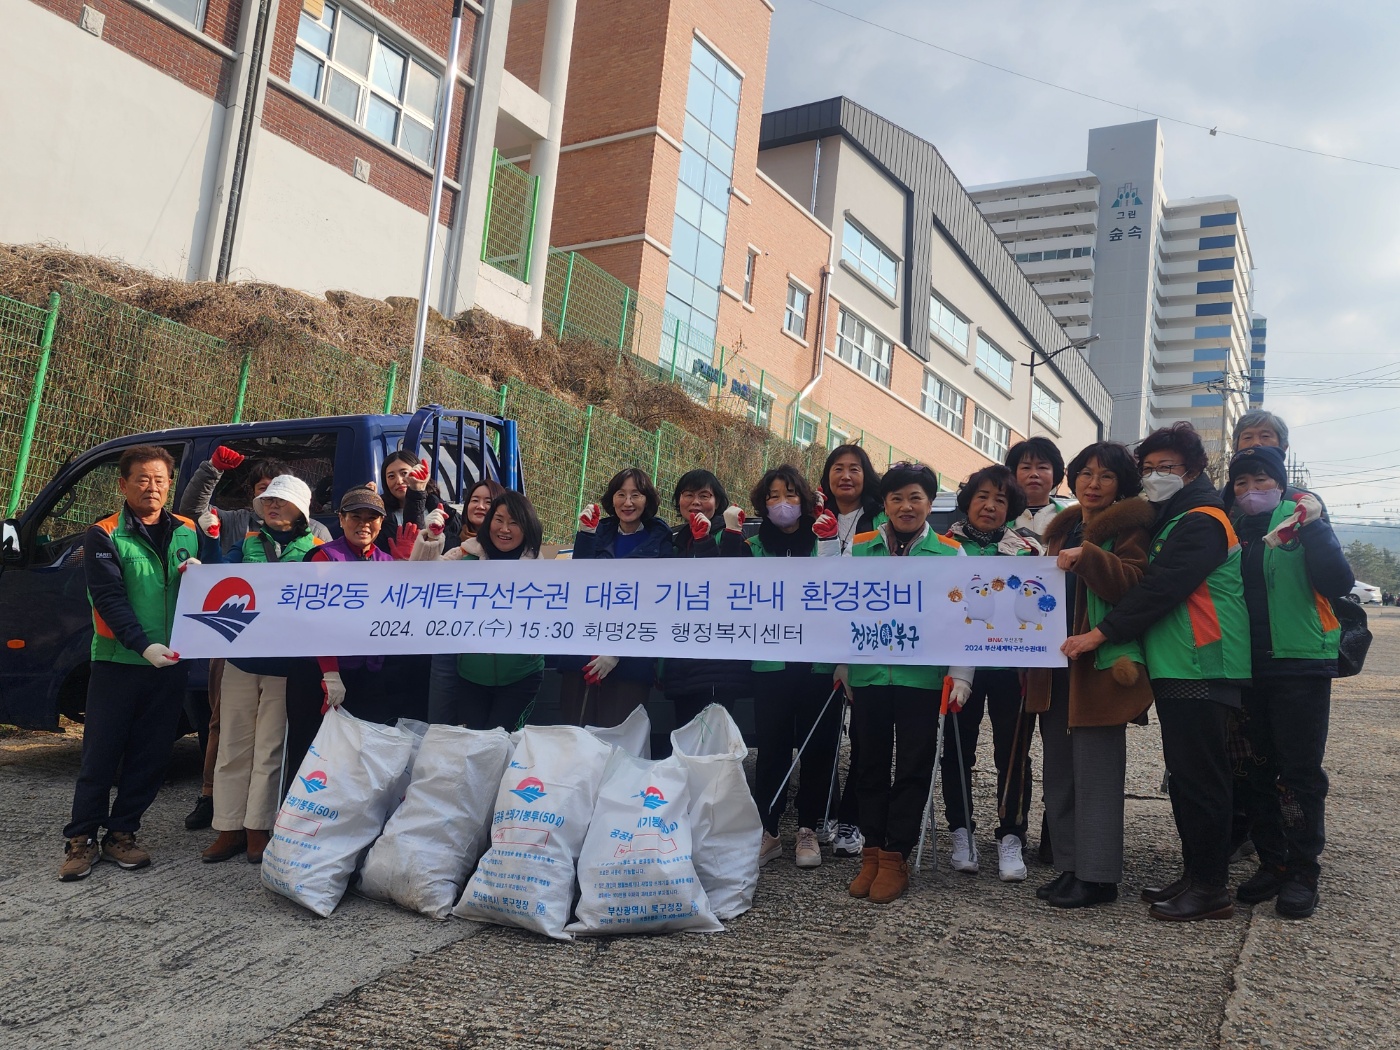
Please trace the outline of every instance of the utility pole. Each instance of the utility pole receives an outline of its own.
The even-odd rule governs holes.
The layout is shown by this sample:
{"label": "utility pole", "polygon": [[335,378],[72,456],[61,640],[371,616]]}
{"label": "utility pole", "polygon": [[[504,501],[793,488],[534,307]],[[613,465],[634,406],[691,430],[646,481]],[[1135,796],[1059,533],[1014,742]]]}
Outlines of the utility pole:
{"label": "utility pole", "polygon": [[1048,362],[1063,352],[1070,349],[1081,350],[1099,339],[1100,335],[1094,334],[1080,340],[1072,341],[1061,347],[1047,353],[1022,342],[1030,352],[1029,369],[1030,380],[1028,386],[1028,404],[1027,427],[1024,435],[1030,438],[1030,431],[1033,424],[1034,402],[1035,389],[1034,384],[1034,374],[1036,366],[1036,355],[1039,353],[1044,361]]}
{"label": "utility pole", "polygon": [[1218,481],[1223,485],[1228,477],[1228,468],[1231,451],[1228,433],[1229,429],[1228,422],[1230,399],[1234,394],[1246,394],[1249,389],[1249,376],[1232,373],[1222,373],[1221,378],[1205,383],[1207,390],[1219,393],[1221,397],[1221,411],[1219,444]]}

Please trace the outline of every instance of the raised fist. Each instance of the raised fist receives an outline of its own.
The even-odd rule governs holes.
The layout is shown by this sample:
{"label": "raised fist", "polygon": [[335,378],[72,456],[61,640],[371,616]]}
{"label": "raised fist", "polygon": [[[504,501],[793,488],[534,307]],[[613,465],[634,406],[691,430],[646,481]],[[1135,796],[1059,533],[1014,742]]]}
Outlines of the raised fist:
{"label": "raised fist", "polygon": [[439,536],[444,530],[447,519],[447,513],[440,507],[427,514],[425,521],[428,532],[434,537]]}
{"label": "raised fist", "polygon": [[425,457],[410,473],[407,481],[408,487],[416,491],[422,491],[426,489],[430,473],[429,461]]}
{"label": "raised fist", "polygon": [[212,539],[219,539],[221,524],[217,510],[212,507],[197,518],[198,527],[205,535]]}
{"label": "raised fist", "polygon": [[701,513],[697,512],[693,512],[689,517],[689,524],[692,536],[694,540],[702,540],[709,536],[711,521]]}
{"label": "raised fist", "polygon": [[829,510],[821,509],[814,520],[812,528],[815,535],[819,540],[829,540],[837,538],[839,534],[839,523],[835,515]]}
{"label": "raised fist", "polygon": [[210,460],[212,466],[221,472],[238,467],[246,459],[243,455],[226,446],[221,445],[216,448]]}
{"label": "raised fist", "polygon": [[588,533],[596,532],[601,516],[601,508],[595,503],[587,505],[579,516],[580,531]]}
{"label": "raised fist", "polygon": [[724,512],[725,530],[741,534],[745,520],[745,513],[741,508],[735,505],[730,505]]}

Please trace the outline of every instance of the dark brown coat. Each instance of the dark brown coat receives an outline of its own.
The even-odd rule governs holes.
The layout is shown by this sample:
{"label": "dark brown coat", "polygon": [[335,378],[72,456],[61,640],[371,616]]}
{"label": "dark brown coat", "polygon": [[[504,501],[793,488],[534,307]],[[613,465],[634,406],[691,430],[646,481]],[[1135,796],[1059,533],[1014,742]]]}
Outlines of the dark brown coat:
{"label": "dark brown coat", "polygon": [[[1148,563],[1148,551],[1155,514],[1153,507],[1142,498],[1123,499],[1098,515],[1085,528],[1080,557],[1075,569],[1078,582],[1072,636],[1089,632],[1086,588],[1114,605],[1144,576]],[[1069,726],[1116,726],[1141,719],[1154,700],[1149,680],[1143,667],[1122,656],[1109,670],[1098,670],[1090,653],[1069,663]],[[1073,506],[1055,516],[1043,534],[1048,556],[1058,554],[1081,517],[1081,507]],[[1027,711],[1043,712],[1049,709],[1052,673],[1052,669],[1033,669],[1027,673]],[[1100,545],[1112,539],[1113,549],[1107,552]]]}

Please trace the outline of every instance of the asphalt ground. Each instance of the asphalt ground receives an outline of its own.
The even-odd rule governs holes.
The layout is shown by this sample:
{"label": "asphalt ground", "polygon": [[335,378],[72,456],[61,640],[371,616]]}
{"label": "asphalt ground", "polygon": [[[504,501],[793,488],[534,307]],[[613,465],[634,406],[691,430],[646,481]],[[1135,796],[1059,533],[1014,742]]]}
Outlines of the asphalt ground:
{"label": "asphalt ground", "polygon": [[[1180,925],[1151,921],[1136,895],[1141,885],[1178,873],[1176,839],[1162,782],[1156,726],[1130,731],[1125,884],[1116,904],[1077,912],[1056,912],[1034,898],[1033,889],[1053,873],[1033,863],[1026,883],[999,883],[990,831],[981,834],[982,874],[949,872],[944,834],[937,872],[927,864],[904,899],[882,908],[844,893],[857,862],[829,860],[816,870],[797,870],[791,863],[792,828],[785,829],[786,855],[764,868],[754,909],[722,933],[554,942],[505,928],[431,920],[352,895],[325,921],[262,889],[255,869],[238,861],[205,866],[197,856],[213,832],[186,833],[181,822],[198,790],[198,757],[192,738],[178,744],[170,782],[147,816],[141,839],[156,856],[152,868],[131,874],[104,862],[82,883],[60,884],[61,838],[79,758],[80,730],[0,739],[0,961],[0,1047],[70,1047],[97,1041],[113,1047],[565,1047],[1128,1046],[1142,1048],[1400,1046],[1396,805],[1400,797],[1400,609],[1369,609],[1375,640],[1363,675],[1336,684],[1327,764],[1332,779],[1321,907],[1302,923],[1278,919],[1271,904],[1240,908],[1230,921]],[[975,804],[983,829],[994,826],[993,773],[986,730],[977,762]],[[1249,862],[1234,867],[1236,882],[1253,873]]]}

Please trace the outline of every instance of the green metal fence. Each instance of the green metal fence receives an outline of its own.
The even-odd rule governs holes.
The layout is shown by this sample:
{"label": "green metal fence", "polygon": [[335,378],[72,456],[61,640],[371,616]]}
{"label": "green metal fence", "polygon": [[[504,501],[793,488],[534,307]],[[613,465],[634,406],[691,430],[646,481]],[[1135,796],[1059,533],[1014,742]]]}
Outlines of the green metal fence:
{"label": "green metal fence", "polygon": [[489,187],[486,217],[482,241],[482,260],[527,284],[530,278],[530,257],[534,239],[538,199],[539,179],[512,163],[501,158],[498,151],[493,151],[492,179]]}

